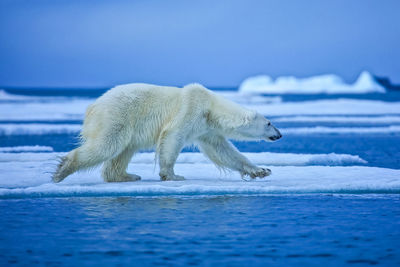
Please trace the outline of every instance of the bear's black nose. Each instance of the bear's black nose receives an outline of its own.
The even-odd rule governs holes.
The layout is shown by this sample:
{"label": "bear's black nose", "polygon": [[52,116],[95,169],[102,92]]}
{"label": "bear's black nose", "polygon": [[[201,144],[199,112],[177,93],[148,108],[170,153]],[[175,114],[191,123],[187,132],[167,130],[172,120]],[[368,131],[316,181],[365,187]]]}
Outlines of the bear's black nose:
{"label": "bear's black nose", "polygon": [[280,134],[279,135],[273,136],[269,138],[270,140],[274,141],[279,139],[283,136]]}

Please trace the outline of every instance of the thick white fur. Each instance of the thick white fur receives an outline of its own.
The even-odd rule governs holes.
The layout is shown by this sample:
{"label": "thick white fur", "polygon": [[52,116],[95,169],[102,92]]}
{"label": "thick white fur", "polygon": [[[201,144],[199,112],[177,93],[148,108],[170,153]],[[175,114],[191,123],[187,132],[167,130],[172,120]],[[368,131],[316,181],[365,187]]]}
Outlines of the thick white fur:
{"label": "thick white fur", "polygon": [[217,95],[198,84],[191,84],[181,88],[160,86],[145,84],[128,84],[115,87],[107,92],[88,107],[86,113],[81,134],[82,145],[72,151],[62,159],[53,177],[53,182],[59,182],[72,173],[82,169],[90,168],[104,162],[102,174],[106,182],[118,182],[140,180],[139,176],[126,173],[127,166],[134,153],[142,149],[156,148],[156,153],[160,168],[160,176],[162,180],[184,180],[182,176],[175,175],[173,168],[179,153],[185,145],[194,144],[198,145],[203,153],[219,167],[238,171],[243,175],[248,175],[253,178],[266,176],[270,174],[270,170],[257,167],[242,155],[238,151],[227,139],[246,140],[253,140],[268,139],[272,137],[280,138],[280,133],[264,117],[255,112],[244,108]]}

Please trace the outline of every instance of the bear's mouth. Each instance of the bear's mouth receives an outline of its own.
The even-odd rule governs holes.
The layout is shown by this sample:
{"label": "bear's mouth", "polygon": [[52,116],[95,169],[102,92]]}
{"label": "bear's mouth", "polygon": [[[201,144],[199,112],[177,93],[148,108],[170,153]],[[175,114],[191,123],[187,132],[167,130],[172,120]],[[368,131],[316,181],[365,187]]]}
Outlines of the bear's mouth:
{"label": "bear's mouth", "polygon": [[275,141],[281,138],[283,136],[280,134],[275,136],[269,137],[269,140],[274,141]]}

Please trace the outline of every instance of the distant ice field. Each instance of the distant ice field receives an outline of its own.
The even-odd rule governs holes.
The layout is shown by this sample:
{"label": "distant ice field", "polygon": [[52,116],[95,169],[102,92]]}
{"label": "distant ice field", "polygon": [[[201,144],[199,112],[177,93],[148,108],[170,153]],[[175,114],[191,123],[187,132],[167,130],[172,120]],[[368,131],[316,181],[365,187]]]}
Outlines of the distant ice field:
{"label": "distant ice field", "polygon": [[[81,129],[81,124],[60,124],[38,123],[7,123],[1,124],[0,122],[0,135],[28,135],[61,134],[74,134],[78,135]],[[323,126],[307,127],[285,128],[280,128],[281,134],[311,134],[315,133],[322,134],[326,133],[343,134],[358,134],[381,133],[400,133],[400,125],[389,125],[391,126],[369,127],[329,127]]]}
{"label": "distant ice field", "polygon": [[[300,115],[385,115],[400,114],[400,102],[385,102],[378,100],[337,99],[330,99],[326,100],[317,100],[300,102],[264,103],[248,103],[243,105],[258,111],[265,116]],[[25,103],[26,102],[18,103],[0,103],[0,121],[34,121],[57,120],[79,120],[83,119],[84,113],[88,105],[95,101],[92,99],[75,99],[71,100],[62,100],[53,102],[37,103],[33,102]]]}

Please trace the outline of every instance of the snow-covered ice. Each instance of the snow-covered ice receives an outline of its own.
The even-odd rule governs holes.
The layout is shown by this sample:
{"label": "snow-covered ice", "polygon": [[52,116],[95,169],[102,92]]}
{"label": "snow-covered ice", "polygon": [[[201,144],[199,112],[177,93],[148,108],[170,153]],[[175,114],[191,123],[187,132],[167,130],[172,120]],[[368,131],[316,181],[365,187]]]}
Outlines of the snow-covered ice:
{"label": "snow-covered ice", "polygon": [[[356,155],[329,153],[330,154],[304,154],[263,152],[257,153],[245,152],[243,154],[256,164],[280,166],[289,166],[324,165],[333,166],[355,164],[364,164],[368,162]],[[43,162],[55,160],[66,154],[65,152],[59,153],[30,153],[0,153],[0,162]],[[180,153],[177,159],[177,163],[191,164],[202,163],[211,163],[203,154],[196,152]],[[130,163],[152,164],[154,165],[155,156],[154,152],[144,152],[135,155],[132,159]]]}
{"label": "snow-covered ice", "polygon": [[377,83],[373,77],[369,72],[365,71],[364,70],[353,84],[346,84],[339,76],[331,74],[315,76],[307,78],[298,78],[291,76],[285,76],[279,77],[274,81],[270,76],[264,75],[256,76],[245,79],[240,86],[239,92],[243,94],[289,94],[287,93],[296,94],[319,94],[323,93],[330,94],[343,94],[347,93],[352,94],[360,94],[377,92],[382,94],[386,91],[384,87]]}
{"label": "snow-covered ice", "polygon": [[4,103],[0,103],[0,120],[7,121],[11,120],[16,121],[22,120],[26,121],[57,120],[83,120],[85,109],[95,100],[91,99],[66,99],[66,100],[43,102],[20,102],[12,103],[8,102]]}
{"label": "snow-covered ice", "polygon": [[111,184],[102,182],[99,169],[88,172],[81,172],[72,175],[59,184],[53,184],[50,179],[60,153],[0,153],[0,197],[4,198],[15,197],[87,196],[128,195],[148,195],[152,196],[165,195],[256,194],[281,193],[309,193],[313,192],[350,193],[361,193],[400,192],[400,170],[359,166],[321,166],[325,165],[362,164],[366,162],[357,156],[348,155],[328,154],[312,155],[308,154],[246,153],[249,158],[258,164],[268,167],[272,166],[273,175],[263,179],[245,181],[235,172],[222,173],[199,153],[181,153],[176,166],[176,172],[186,177],[187,181],[171,182],[160,182],[154,163],[154,153],[143,153],[134,158],[128,167],[128,171],[141,175],[143,181],[136,182]]}

